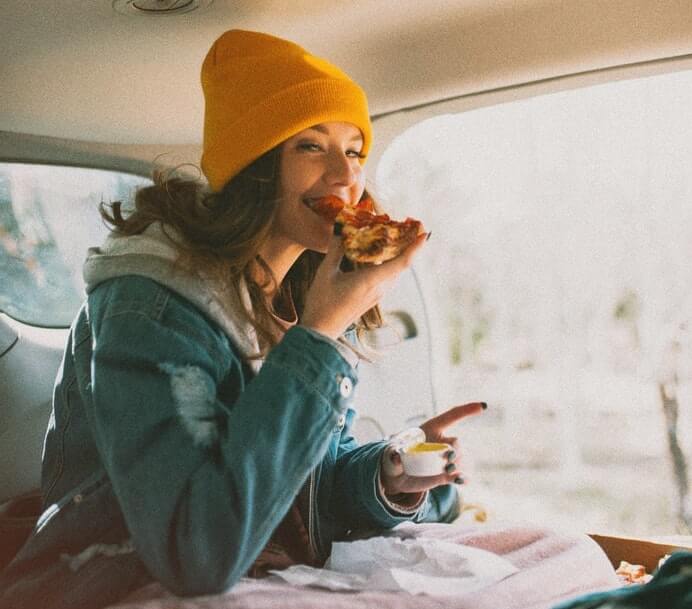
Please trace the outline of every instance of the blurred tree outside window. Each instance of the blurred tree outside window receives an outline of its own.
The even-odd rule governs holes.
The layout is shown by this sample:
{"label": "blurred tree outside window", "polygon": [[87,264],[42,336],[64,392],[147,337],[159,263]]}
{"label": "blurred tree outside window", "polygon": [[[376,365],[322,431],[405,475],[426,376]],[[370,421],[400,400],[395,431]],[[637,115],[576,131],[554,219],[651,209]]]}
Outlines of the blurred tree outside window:
{"label": "blurred tree outside window", "polygon": [[108,231],[100,217],[97,207],[101,201],[130,200],[135,188],[151,181],[134,175],[102,170],[75,167],[10,163],[0,163],[0,302],[0,311],[21,322],[34,326],[55,327],[68,327],[85,296],[81,270],[88,247],[99,246]]}
{"label": "blurred tree outside window", "polygon": [[425,120],[398,136],[382,157],[375,180],[381,203],[395,214],[419,217],[433,234],[416,264],[433,312],[437,388],[449,405],[482,398],[492,405],[487,414],[459,425],[466,453],[476,462],[475,485],[466,492],[484,495],[489,507],[510,518],[525,517],[583,530],[651,534],[692,533],[692,499],[688,490],[692,452],[692,263],[692,72],[687,71],[572,90]]}

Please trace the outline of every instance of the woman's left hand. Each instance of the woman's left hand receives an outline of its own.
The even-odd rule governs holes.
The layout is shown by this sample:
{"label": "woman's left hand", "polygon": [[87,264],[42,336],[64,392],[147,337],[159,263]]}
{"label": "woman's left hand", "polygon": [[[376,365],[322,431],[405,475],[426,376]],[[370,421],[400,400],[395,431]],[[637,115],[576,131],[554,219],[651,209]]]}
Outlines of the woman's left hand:
{"label": "woman's left hand", "polygon": [[384,451],[381,464],[381,481],[386,495],[390,498],[405,493],[414,493],[418,494],[436,487],[453,483],[461,484],[464,480],[461,470],[461,458],[457,438],[446,434],[446,429],[465,417],[478,414],[488,407],[484,402],[475,402],[453,407],[419,426],[425,432],[426,442],[445,443],[452,447],[445,455],[448,462],[444,473],[438,475],[425,477],[409,476],[404,471],[400,455],[394,447],[388,446]]}

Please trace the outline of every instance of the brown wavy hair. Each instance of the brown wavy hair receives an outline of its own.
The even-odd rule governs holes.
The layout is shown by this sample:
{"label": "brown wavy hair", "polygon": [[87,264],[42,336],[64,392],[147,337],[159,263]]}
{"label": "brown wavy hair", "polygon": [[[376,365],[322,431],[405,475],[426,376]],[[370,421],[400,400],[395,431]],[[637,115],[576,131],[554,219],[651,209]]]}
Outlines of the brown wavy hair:
{"label": "brown wavy hair", "polygon": [[[183,242],[173,239],[180,251],[177,264],[188,270],[201,268],[224,289],[232,290],[240,303],[241,278],[246,282],[252,309],[241,311],[256,331],[261,351],[252,357],[262,358],[278,341],[280,327],[265,296],[266,289],[276,285],[278,298],[284,300],[292,297],[299,319],[304,308],[306,295],[324,255],[308,249],[300,255],[279,287],[268,265],[259,256],[260,247],[268,240],[278,203],[280,147],[276,147],[264,154],[228,181],[219,192],[211,192],[200,180],[174,176],[172,172],[155,171],[152,185],[140,188],[135,192],[133,210],[123,216],[122,201],[100,204],[100,213],[113,232],[123,235],[140,235],[151,223],[160,222],[164,228],[171,227],[182,237]],[[382,318],[379,307],[375,306],[364,314],[356,325],[358,336],[368,330],[382,326]]]}

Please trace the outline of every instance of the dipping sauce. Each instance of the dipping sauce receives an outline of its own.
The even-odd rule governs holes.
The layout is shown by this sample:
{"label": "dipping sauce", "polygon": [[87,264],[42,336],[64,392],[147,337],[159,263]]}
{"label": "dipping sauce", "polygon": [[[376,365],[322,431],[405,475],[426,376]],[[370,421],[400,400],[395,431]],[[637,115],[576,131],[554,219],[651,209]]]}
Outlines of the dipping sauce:
{"label": "dipping sauce", "polygon": [[421,453],[437,451],[450,448],[449,444],[441,443],[431,443],[423,442],[414,445],[406,450],[406,452],[411,453]]}

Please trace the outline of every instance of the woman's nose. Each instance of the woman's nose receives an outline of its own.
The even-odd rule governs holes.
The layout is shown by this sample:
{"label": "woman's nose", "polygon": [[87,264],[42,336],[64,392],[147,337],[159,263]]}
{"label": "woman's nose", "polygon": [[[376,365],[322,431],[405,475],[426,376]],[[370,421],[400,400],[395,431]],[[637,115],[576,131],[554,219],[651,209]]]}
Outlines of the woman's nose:
{"label": "woman's nose", "polygon": [[328,161],[325,173],[325,180],[330,184],[346,186],[350,186],[357,181],[360,164],[354,163],[353,159],[340,152],[336,152],[329,155]]}

